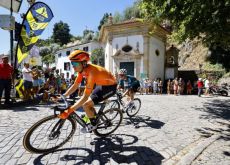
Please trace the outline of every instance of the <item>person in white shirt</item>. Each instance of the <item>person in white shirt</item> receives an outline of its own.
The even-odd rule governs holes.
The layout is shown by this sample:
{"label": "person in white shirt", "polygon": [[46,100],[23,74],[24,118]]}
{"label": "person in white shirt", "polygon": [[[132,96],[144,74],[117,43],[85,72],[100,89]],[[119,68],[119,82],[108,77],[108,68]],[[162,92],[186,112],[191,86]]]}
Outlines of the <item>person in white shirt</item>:
{"label": "person in white shirt", "polygon": [[32,71],[29,67],[29,63],[24,63],[24,68],[22,70],[23,79],[24,91],[24,99],[26,100],[30,99],[30,97],[31,95],[33,99],[34,98],[33,91],[32,93],[33,84]]}
{"label": "person in white shirt", "polygon": [[205,89],[205,95],[209,95],[209,91],[210,83],[209,78],[207,78],[204,83]]}

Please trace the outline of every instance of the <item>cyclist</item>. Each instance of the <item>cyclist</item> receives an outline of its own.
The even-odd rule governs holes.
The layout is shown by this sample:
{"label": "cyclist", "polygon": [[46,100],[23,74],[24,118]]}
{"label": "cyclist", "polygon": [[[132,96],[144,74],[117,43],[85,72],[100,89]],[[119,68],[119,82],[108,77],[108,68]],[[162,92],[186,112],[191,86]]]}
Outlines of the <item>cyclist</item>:
{"label": "cyclist", "polygon": [[83,77],[85,77],[86,81],[85,89],[83,95],[75,104],[71,106],[65,111],[59,115],[59,118],[64,119],[68,118],[69,115],[74,111],[82,106],[83,108],[90,120],[90,125],[89,123],[85,131],[83,128],[83,131],[91,132],[92,130],[96,129],[96,122],[94,105],[108,98],[116,93],[117,85],[117,83],[115,77],[108,71],[104,68],[100,66],[87,63],[90,59],[89,55],[87,52],[80,50],[74,50],[68,57],[74,69],[74,71],[78,73],[78,75],[74,82],[70,87],[63,95],[65,97],[69,96],[73,93],[78,89],[79,85],[82,81]]}
{"label": "cyclist", "polygon": [[127,95],[129,99],[129,101],[127,105],[127,107],[131,106],[133,103],[135,93],[137,92],[139,87],[140,87],[140,83],[139,80],[138,80],[134,77],[130,75],[127,75],[127,70],[125,69],[120,69],[118,75],[119,73],[119,78],[118,89],[123,89],[125,90],[123,96],[126,96]]}

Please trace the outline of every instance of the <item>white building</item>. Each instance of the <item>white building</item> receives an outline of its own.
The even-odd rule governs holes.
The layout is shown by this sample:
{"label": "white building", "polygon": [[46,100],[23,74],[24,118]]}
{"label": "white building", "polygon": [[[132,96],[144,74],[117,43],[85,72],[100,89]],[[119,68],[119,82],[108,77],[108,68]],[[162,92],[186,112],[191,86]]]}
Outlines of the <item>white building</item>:
{"label": "white building", "polygon": [[83,44],[81,44],[67,45],[67,47],[62,49],[58,50],[55,55],[55,64],[56,69],[58,69],[60,73],[64,73],[65,77],[68,78],[69,76],[69,79],[71,75],[74,74],[74,71],[72,67],[68,58],[68,55],[75,50],[80,49],[78,50],[83,50],[91,54],[91,52],[95,49],[103,47],[102,45],[95,41],[91,41],[91,42]]}
{"label": "white building", "polygon": [[142,21],[134,19],[120,23],[114,24],[110,20],[110,24],[103,26],[100,32],[100,36],[99,40],[105,45],[105,68],[116,74],[120,68],[127,68],[128,74],[133,75],[140,79],[141,78],[148,77],[152,79],[158,78],[165,79],[165,64],[166,56],[165,58],[166,50],[166,38],[169,33],[166,29],[160,26],[142,22]]}

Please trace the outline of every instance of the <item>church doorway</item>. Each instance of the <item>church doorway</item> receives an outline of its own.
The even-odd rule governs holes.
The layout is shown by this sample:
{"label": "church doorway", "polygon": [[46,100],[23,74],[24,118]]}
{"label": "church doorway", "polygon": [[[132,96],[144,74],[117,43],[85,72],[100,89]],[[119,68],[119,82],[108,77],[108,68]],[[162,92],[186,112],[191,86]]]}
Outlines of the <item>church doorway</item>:
{"label": "church doorway", "polygon": [[130,75],[134,76],[134,62],[120,62],[120,69],[124,69],[123,68],[127,70],[127,74]]}

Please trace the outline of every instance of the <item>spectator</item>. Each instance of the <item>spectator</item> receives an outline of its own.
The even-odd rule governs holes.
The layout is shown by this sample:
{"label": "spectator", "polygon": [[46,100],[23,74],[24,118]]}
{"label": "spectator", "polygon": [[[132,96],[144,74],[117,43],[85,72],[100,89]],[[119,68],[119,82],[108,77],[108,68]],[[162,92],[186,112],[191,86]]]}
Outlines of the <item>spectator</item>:
{"label": "spectator", "polygon": [[178,89],[177,93],[178,95],[182,94],[182,78],[179,78],[178,85]]}
{"label": "spectator", "polygon": [[31,95],[32,97],[33,98],[34,98],[32,90],[33,86],[32,70],[29,67],[29,63],[24,63],[24,68],[22,70],[23,79],[24,91],[24,99],[26,100],[30,99]]}
{"label": "spectator", "polygon": [[145,78],[144,83],[143,81],[144,85],[144,89],[146,94],[150,93],[149,92],[148,85],[148,78]]}
{"label": "spectator", "polygon": [[208,78],[204,80],[205,94],[205,95],[209,95],[209,91],[210,83],[209,78]]}
{"label": "spectator", "polygon": [[162,94],[163,83],[162,80],[160,80],[158,86],[159,95],[160,94]]}
{"label": "spectator", "polygon": [[174,94],[175,95],[179,94],[177,93],[178,91],[178,82],[177,77],[176,77],[173,82],[173,86]]}
{"label": "spectator", "polygon": [[150,79],[148,79],[147,84],[148,88],[148,92],[149,94],[153,93],[153,91],[152,80]]}
{"label": "spectator", "polygon": [[171,86],[172,84],[170,78],[167,82],[167,94],[170,95],[171,93]]}
{"label": "spectator", "polygon": [[202,91],[204,85],[203,84],[202,78],[199,78],[197,83],[198,89],[198,95],[200,98]]}
{"label": "spectator", "polygon": [[158,83],[156,78],[153,82],[153,93],[156,94],[157,94],[158,90]]}
{"label": "spectator", "polygon": [[10,98],[11,82],[12,78],[13,70],[12,66],[9,64],[8,63],[8,56],[3,56],[2,59],[3,62],[0,65],[0,105],[1,103],[1,99],[3,91],[5,92],[5,100],[4,104],[6,105],[10,104]]}
{"label": "spectator", "polygon": [[38,71],[36,67],[33,67],[32,70],[33,86],[33,94],[37,95],[36,94],[38,93],[39,87],[39,79],[38,81],[39,76],[38,78],[39,74]]}
{"label": "spectator", "polygon": [[191,94],[192,89],[192,85],[190,80],[189,79],[186,86],[187,92],[186,92],[188,95]]}
{"label": "spectator", "polygon": [[55,72],[56,86],[56,90],[59,95],[61,92],[61,77],[59,73],[59,72],[58,68]]}

